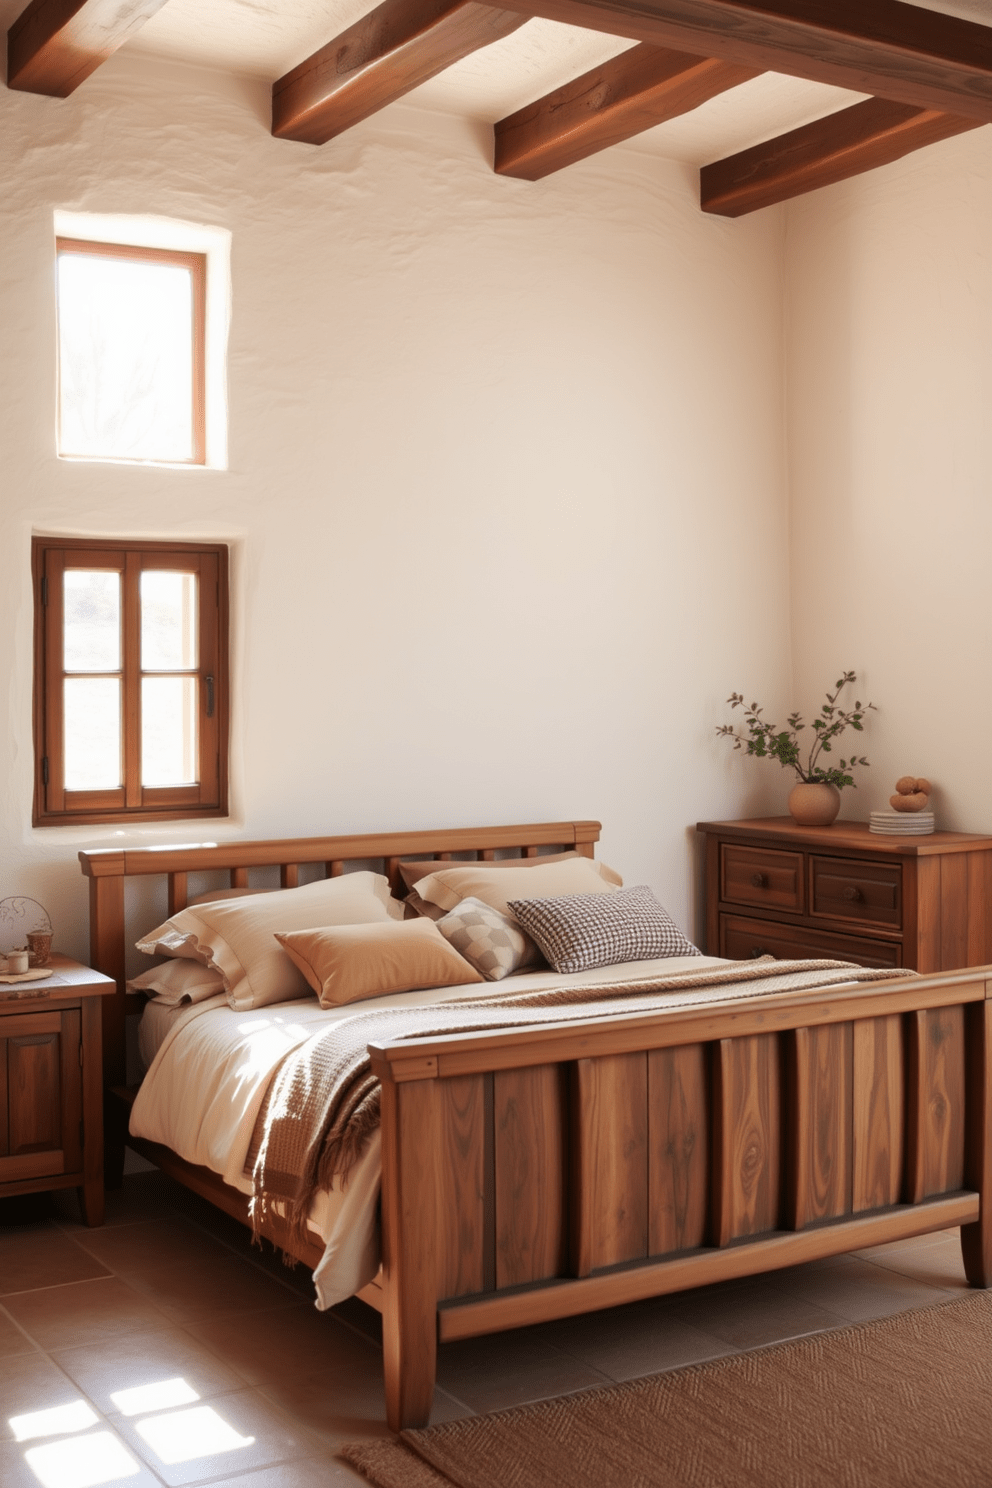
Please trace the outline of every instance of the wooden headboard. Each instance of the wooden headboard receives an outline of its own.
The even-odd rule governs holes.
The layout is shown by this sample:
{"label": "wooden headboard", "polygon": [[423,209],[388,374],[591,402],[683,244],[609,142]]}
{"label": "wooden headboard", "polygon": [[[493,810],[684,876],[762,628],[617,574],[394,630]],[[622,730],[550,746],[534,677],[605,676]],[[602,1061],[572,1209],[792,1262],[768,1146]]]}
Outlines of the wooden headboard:
{"label": "wooden headboard", "polygon": [[296,887],[302,865],[321,864],[324,876],[339,876],[351,864],[381,863],[395,893],[405,892],[398,866],[401,859],[429,857],[443,862],[455,856],[492,860],[498,855],[536,857],[542,850],[575,849],[591,858],[600,835],[600,822],[580,821],[477,828],[460,828],[347,836],[305,838],[137,849],[104,849],[79,852],[82,871],[90,880],[90,965],[117,981],[117,995],[103,998],[103,1047],[105,1084],[116,1087],[125,1083],[125,1022],[132,1001],[136,1012],[142,999],[129,997],[125,988],[126,935],[124,905],[124,878],[151,875],[168,876],[168,914],[174,914],[186,906],[190,873],[228,873],[231,887],[248,887],[250,869],[279,867],[282,887]]}

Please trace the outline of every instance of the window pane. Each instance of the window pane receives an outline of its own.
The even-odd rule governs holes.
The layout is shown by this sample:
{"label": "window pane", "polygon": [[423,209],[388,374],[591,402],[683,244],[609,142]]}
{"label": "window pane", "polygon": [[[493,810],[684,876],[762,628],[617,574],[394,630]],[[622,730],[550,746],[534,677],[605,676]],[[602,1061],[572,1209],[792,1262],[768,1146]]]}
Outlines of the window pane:
{"label": "window pane", "polygon": [[193,291],[191,270],[182,266],[64,251],[58,255],[60,454],[67,455],[186,462],[193,458]]}
{"label": "window pane", "polygon": [[197,679],[192,677],[144,677],[142,681],[142,786],[147,787],[162,787],[196,783],[197,776]]}
{"label": "window pane", "polygon": [[141,577],[141,665],[143,670],[174,670],[195,668],[197,664],[196,636],[197,632],[197,578],[195,574],[164,570],[145,570]]}
{"label": "window pane", "polygon": [[64,687],[65,784],[66,790],[95,790],[120,788],[122,781],[121,740],[121,684],[118,678],[87,678],[65,678]]}
{"label": "window pane", "polygon": [[64,669],[69,672],[98,672],[119,671],[121,664],[121,577],[117,571],[73,570],[64,572]]}

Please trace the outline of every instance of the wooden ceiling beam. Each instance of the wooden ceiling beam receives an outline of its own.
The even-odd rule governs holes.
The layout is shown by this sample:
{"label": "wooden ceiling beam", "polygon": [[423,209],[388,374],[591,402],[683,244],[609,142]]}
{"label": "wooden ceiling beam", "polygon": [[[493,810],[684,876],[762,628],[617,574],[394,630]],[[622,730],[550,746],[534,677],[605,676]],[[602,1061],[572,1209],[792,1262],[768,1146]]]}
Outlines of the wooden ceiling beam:
{"label": "wooden ceiling beam", "polygon": [[167,0],[33,0],[9,28],[7,39],[7,86],[13,89],[64,98],[69,96],[79,85],[152,17]]}
{"label": "wooden ceiling beam", "polygon": [[735,217],[778,203],[888,164],[932,143],[980,127],[980,121],[879,99],[870,99],[702,168],[700,175],[702,210],[717,215]]}
{"label": "wooden ceiling beam", "polygon": [[530,17],[517,11],[496,8],[471,0],[387,0],[273,84],[273,136],[319,145],[363,120],[469,54],[516,31]]}
{"label": "wooden ceiling beam", "polygon": [[502,0],[533,15],[703,56],[840,86],[924,108],[952,112],[992,123],[992,28],[896,0]]}
{"label": "wooden ceiling beam", "polygon": [[495,124],[494,170],[499,174],[534,181],[697,107],[713,97],[758,75],[756,71],[736,64],[684,54],[641,43]]}

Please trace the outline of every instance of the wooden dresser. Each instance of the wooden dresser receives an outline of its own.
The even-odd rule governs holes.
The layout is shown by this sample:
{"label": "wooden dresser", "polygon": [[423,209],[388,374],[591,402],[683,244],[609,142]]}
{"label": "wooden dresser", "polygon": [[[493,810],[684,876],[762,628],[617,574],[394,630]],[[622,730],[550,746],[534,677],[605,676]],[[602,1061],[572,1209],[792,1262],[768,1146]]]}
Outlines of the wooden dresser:
{"label": "wooden dresser", "polygon": [[98,1226],[103,1220],[103,1098],[101,1040],[101,998],[115,991],[114,980],[61,956],[53,955],[48,978],[19,984],[0,984],[0,1197],[71,1186],[77,1188],[85,1223]]}
{"label": "wooden dresser", "polygon": [[992,963],[992,836],[938,831],[929,836],[895,837],[872,834],[865,823],[839,821],[826,828],[799,827],[789,817],[696,824],[706,839],[706,952],[739,960],[766,954],[782,958],[833,957],[871,966],[900,966],[930,972]]}

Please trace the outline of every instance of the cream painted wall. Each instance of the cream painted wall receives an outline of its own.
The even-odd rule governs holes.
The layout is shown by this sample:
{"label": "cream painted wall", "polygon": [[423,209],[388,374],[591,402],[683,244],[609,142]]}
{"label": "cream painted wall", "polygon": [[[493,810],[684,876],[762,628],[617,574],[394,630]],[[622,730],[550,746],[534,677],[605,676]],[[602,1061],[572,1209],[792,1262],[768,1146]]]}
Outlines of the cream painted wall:
{"label": "cream painted wall", "polygon": [[[51,909],[60,948],[85,956],[86,901],[77,847],[596,816],[604,822],[603,854],[635,882],[650,881],[684,926],[691,924],[692,821],[777,805],[780,780],[742,767],[712,736],[731,687],[784,699],[789,667],[787,510],[782,422],[782,214],[772,211],[735,224],[702,216],[690,170],[620,148],[537,186],[494,177],[479,127],[400,105],[323,150],[273,141],[267,133],[265,91],[255,84],[119,55],[64,103],[0,89],[0,412],[2,685],[9,717],[7,767],[0,779],[1,894],[31,893]],[[161,828],[31,829],[31,532],[223,538],[234,543],[234,816],[231,822]],[[229,370],[230,470],[193,472],[59,462],[54,455],[53,210],[167,214],[232,230],[233,296]]]}
{"label": "cream painted wall", "polygon": [[858,667],[864,691],[879,707],[866,740],[872,767],[845,803],[847,814],[867,818],[870,808],[885,807],[901,774],[926,775],[934,784],[939,826],[992,832],[992,613],[988,577],[992,548],[992,129],[986,128],[930,148],[895,165],[791,203],[787,217],[787,343],[795,665],[802,705],[813,707],[822,689],[847,667]]}

